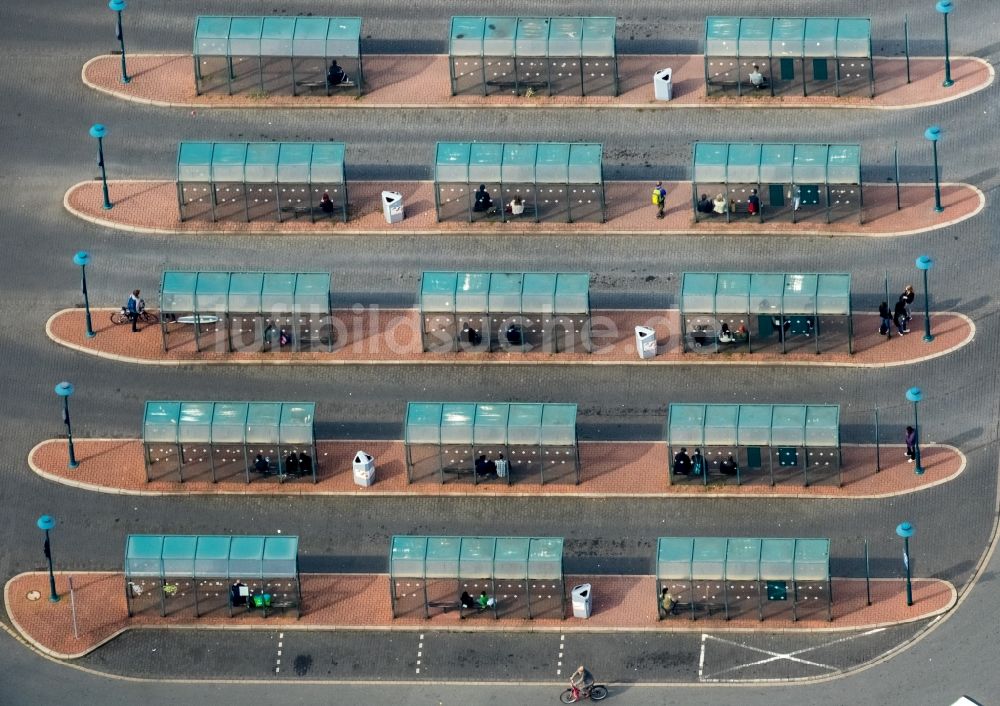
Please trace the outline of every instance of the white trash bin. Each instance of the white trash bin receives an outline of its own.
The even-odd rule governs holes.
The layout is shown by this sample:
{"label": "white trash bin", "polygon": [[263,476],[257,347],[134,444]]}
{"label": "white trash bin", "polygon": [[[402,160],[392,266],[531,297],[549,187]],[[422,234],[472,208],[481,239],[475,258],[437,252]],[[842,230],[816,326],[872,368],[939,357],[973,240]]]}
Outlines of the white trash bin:
{"label": "white trash bin", "polygon": [[355,456],[353,462],[353,477],[356,484],[363,487],[371,486],[374,482],[375,476],[375,463],[373,457],[360,450]]}
{"label": "white trash bin", "polygon": [[654,73],[654,94],[656,100],[668,101],[672,99],[672,68],[664,68]]}
{"label": "white trash bin", "polygon": [[401,222],[404,218],[404,209],[403,196],[400,192],[388,191],[382,191],[381,195],[385,220],[391,224]]}
{"label": "white trash bin", "polygon": [[651,328],[642,326],[635,326],[635,340],[637,352],[641,359],[651,359],[655,357],[657,353],[657,343],[655,330]]}
{"label": "white trash bin", "polygon": [[592,588],[590,583],[585,583],[573,587],[571,592],[572,600],[573,617],[586,619],[591,616],[592,608]]}

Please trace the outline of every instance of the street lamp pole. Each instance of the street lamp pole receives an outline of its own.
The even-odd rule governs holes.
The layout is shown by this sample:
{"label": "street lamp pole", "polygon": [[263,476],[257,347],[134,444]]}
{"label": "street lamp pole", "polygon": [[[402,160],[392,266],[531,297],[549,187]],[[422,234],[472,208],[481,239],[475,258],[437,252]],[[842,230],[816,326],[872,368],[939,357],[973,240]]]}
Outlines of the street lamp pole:
{"label": "street lamp pole", "polygon": [[914,444],[915,475],[921,475],[925,472],[922,466],[920,446],[921,434],[918,417],[918,405],[922,398],[922,392],[920,388],[916,387],[912,387],[907,390],[906,395],[907,400],[913,403],[914,415],[914,431],[915,435]]}
{"label": "street lamp pole", "polygon": [[79,251],[74,255],[73,260],[75,264],[81,267],[82,285],[86,316],[86,337],[91,338],[95,336],[92,325],[92,319],[89,304],[89,299],[86,276],[86,265],[89,264],[90,258],[88,253],[84,251]]}
{"label": "street lamp pole", "polygon": [[906,574],[906,586],[907,606],[913,606],[910,560],[908,539],[915,533],[915,529],[910,522],[903,522],[896,527],[896,534],[904,540],[904,563]]}
{"label": "street lamp pole", "polygon": [[101,175],[103,191],[103,208],[106,210],[112,209],[113,205],[110,200],[106,174],[105,163],[103,149],[103,138],[107,133],[106,127],[102,124],[93,124],[89,130],[89,135],[98,140],[98,165],[101,170]]}
{"label": "street lamp pole", "polygon": [[944,37],[945,59],[945,78],[942,86],[947,87],[952,86],[954,82],[951,77],[951,72],[949,50],[948,15],[952,12],[953,8],[952,0],[938,0],[935,6],[936,10],[943,15],[944,21]]}
{"label": "street lamp pole", "polygon": [[123,34],[122,21],[122,12],[126,9],[127,5],[126,0],[110,0],[108,4],[109,9],[117,13],[117,21],[116,38],[120,41],[121,57],[121,82],[126,85],[132,79],[127,75],[125,46]]}
{"label": "street lamp pole", "polygon": [[56,526],[56,519],[49,515],[43,515],[38,518],[36,523],[39,529],[43,530],[45,534],[44,549],[44,553],[48,563],[50,590],[50,595],[49,600],[57,603],[60,599],[56,589],[50,544],[49,531]]}
{"label": "street lamp pole", "polygon": [[929,305],[928,272],[934,266],[934,261],[928,255],[922,255],[916,259],[915,263],[918,270],[923,271],[924,309],[925,307],[924,328],[925,330],[923,340],[925,342],[930,342],[934,340],[931,329],[929,310]]}
{"label": "street lamp pole", "polygon": [[63,420],[67,430],[68,444],[68,453],[69,461],[68,466],[71,468],[77,468],[79,464],[75,457],[70,418],[68,400],[74,391],[74,386],[68,382],[64,381],[59,383],[55,386],[55,393],[59,396],[63,398]]}
{"label": "street lamp pole", "polygon": [[931,141],[933,148],[934,174],[935,188],[935,206],[934,210],[939,213],[944,210],[941,201],[937,144],[941,136],[941,127],[934,125],[926,129],[924,135],[927,140]]}

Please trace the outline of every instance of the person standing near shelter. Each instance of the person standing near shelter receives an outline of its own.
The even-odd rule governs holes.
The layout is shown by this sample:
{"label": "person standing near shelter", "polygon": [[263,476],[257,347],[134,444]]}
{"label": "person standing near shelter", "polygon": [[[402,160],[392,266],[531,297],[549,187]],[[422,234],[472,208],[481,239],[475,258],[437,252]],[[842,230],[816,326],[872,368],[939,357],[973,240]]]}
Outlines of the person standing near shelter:
{"label": "person standing near shelter", "polygon": [[132,332],[138,332],[137,323],[139,315],[143,308],[140,296],[140,289],[135,289],[129,297],[126,304],[126,309],[131,322]]}
{"label": "person standing near shelter", "polygon": [[904,301],[901,299],[896,302],[893,313],[893,321],[896,326],[898,334],[901,336],[908,332],[906,321],[906,310]]}
{"label": "person standing near shelter", "polygon": [[748,77],[753,88],[760,89],[765,86],[765,78],[761,72],[758,64],[754,64]]}
{"label": "person standing near shelter", "polygon": [[665,215],[665,205],[666,191],[661,181],[657,181],[655,186],[653,187],[651,199],[653,204],[657,209],[657,218],[662,219]]}
{"label": "person standing near shelter", "polygon": [[748,214],[752,216],[760,214],[760,199],[757,193],[757,189],[751,189],[751,191],[747,203]]}
{"label": "person standing near shelter", "polygon": [[916,431],[913,426],[907,426],[905,434],[906,451],[906,455],[910,463],[914,462],[916,451],[917,436]]}
{"label": "person standing near shelter", "polygon": [[793,211],[799,211],[801,204],[801,189],[797,184],[793,184],[791,188],[790,193],[792,199],[793,205]]}
{"label": "person standing near shelter", "polygon": [[879,331],[879,335],[884,335],[891,338],[891,332],[893,320],[893,316],[889,309],[887,302],[883,301],[879,307],[880,324]]}

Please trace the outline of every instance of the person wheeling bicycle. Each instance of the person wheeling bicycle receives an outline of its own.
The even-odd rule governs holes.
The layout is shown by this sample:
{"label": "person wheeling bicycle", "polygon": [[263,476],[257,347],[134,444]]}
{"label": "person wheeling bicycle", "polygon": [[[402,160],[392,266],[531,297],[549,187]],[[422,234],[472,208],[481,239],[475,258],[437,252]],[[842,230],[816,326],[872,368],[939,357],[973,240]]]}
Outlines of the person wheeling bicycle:
{"label": "person wheeling bicycle", "polygon": [[145,304],[140,295],[141,289],[135,289],[129,297],[125,305],[126,312],[131,322],[132,328],[132,332],[137,332],[137,322],[140,315],[145,308]]}
{"label": "person wheeling bicycle", "polygon": [[575,695],[585,697],[589,695],[590,691],[593,686],[595,681],[593,676],[590,671],[586,669],[584,665],[580,665],[576,671],[570,676],[570,686],[574,689]]}

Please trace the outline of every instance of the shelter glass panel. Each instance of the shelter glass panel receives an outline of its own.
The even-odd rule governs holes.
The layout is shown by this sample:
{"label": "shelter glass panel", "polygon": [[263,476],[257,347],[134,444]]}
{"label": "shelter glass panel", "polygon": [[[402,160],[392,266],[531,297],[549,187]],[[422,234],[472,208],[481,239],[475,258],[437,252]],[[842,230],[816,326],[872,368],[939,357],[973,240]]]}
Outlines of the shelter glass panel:
{"label": "shelter glass panel", "polygon": [[740,17],[707,17],[706,22],[706,45],[705,52],[706,56],[730,56],[734,57],[738,55],[739,23]]}
{"label": "shelter glass panel", "polygon": [[840,442],[839,435],[839,407],[832,405],[811,405],[806,408],[805,435],[805,445],[809,447],[839,447]]}
{"label": "shelter glass panel", "polygon": [[590,314],[589,287],[590,274],[585,273],[559,273],[557,277],[555,296],[555,314]]}
{"label": "shelter glass panel", "polygon": [[741,57],[758,57],[765,58],[770,56],[770,48],[773,18],[742,17],[739,24],[738,52]]}
{"label": "shelter glass panel", "polygon": [[699,446],[703,444],[704,437],[705,405],[683,404],[670,404],[668,414],[667,442],[671,447],[684,445]]}
{"label": "shelter glass panel", "polygon": [[496,539],[493,571],[494,579],[526,579],[528,571],[528,560],[530,539],[519,537],[501,537]]}
{"label": "shelter glass panel", "polygon": [[461,547],[459,561],[459,578],[474,579],[493,578],[493,566],[496,538],[490,537],[464,537],[461,541]]}
{"label": "shelter glass panel", "polygon": [[749,310],[749,299],[751,275],[744,273],[718,273],[715,297],[715,313],[722,314],[747,314]]}
{"label": "shelter glass panel", "polygon": [[704,446],[735,446],[738,442],[739,405],[706,405],[704,419]]}
{"label": "shelter glass panel", "polygon": [[543,409],[543,404],[511,404],[509,410],[507,436],[508,434],[507,444],[512,445],[531,445],[536,446],[541,443],[541,432]]}
{"label": "shelter glass panel", "polygon": [[247,416],[246,439],[246,444],[275,444],[279,442],[279,435],[281,412],[281,403],[250,403]]}
{"label": "shelter glass panel", "polygon": [[657,562],[657,575],[659,579],[688,580],[692,579],[691,564],[694,548],[694,538],[680,537],[664,537],[658,539]]}
{"label": "shelter glass panel", "polygon": [[575,446],[577,441],[576,426],[577,406],[570,404],[544,404],[542,416],[542,444],[548,446]]}
{"label": "shelter glass panel", "polygon": [[738,441],[741,446],[766,446],[770,444],[771,436],[771,429],[772,409],[770,405],[740,405],[738,433]]}
{"label": "shelter glass panel", "polygon": [[476,405],[469,403],[448,403],[442,405],[440,427],[440,444],[445,445],[471,445],[474,441],[474,429],[476,413]]}
{"label": "shelter glass panel", "polygon": [[795,544],[794,567],[794,581],[828,581],[830,577],[829,568],[829,539],[796,539]]}
{"label": "shelter glass panel", "polygon": [[727,580],[759,580],[759,566],[762,540],[753,538],[729,538],[727,543],[726,576]]}
{"label": "shelter glass panel", "polygon": [[528,578],[535,580],[562,580],[563,538],[532,538],[529,543],[528,572]]}
{"label": "shelter glass panel", "polygon": [[394,536],[391,543],[390,558],[390,575],[395,578],[423,578],[427,544],[427,537],[420,537]]}
{"label": "shelter glass panel", "polygon": [[762,539],[760,570],[760,580],[794,580],[794,555],[795,539],[790,539]]}
{"label": "shelter glass panel", "polygon": [[809,57],[836,57],[836,37],[838,20],[834,18],[812,18],[806,18],[804,37],[804,56]]}
{"label": "shelter glass panel", "polygon": [[793,182],[793,162],[795,146],[790,144],[764,144],[761,149],[760,182],[768,184],[789,184]]}
{"label": "shelter glass panel", "polygon": [[691,577],[695,580],[721,580],[725,578],[725,567],[727,543],[726,538],[712,537],[695,537],[691,563]]}
{"label": "shelter glass panel", "polygon": [[729,145],[724,143],[699,143],[695,144],[694,161],[694,180],[696,184],[718,183],[722,184],[726,183],[726,167],[728,160]]}
{"label": "shelter glass panel", "polygon": [[775,405],[772,410],[771,433],[771,446],[805,446],[806,407],[801,405]]}
{"label": "shelter glass panel", "polygon": [[459,578],[459,563],[462,537],[428,537],[425,564],[425,577],[430,578]]}
{"label": "shelter glass panel", "polygon": [[148,401],[145,406],[143,429],[143,438],[146,443],[177,443],[179,426],[180,402]]}
{"label": "shelter glass panel", "polygon": [[507,443],[507,428],[509,413],[509,405],[503,404],[478,404],[476,408],[474,427],[473,440],[476,445],[503,445]]}

